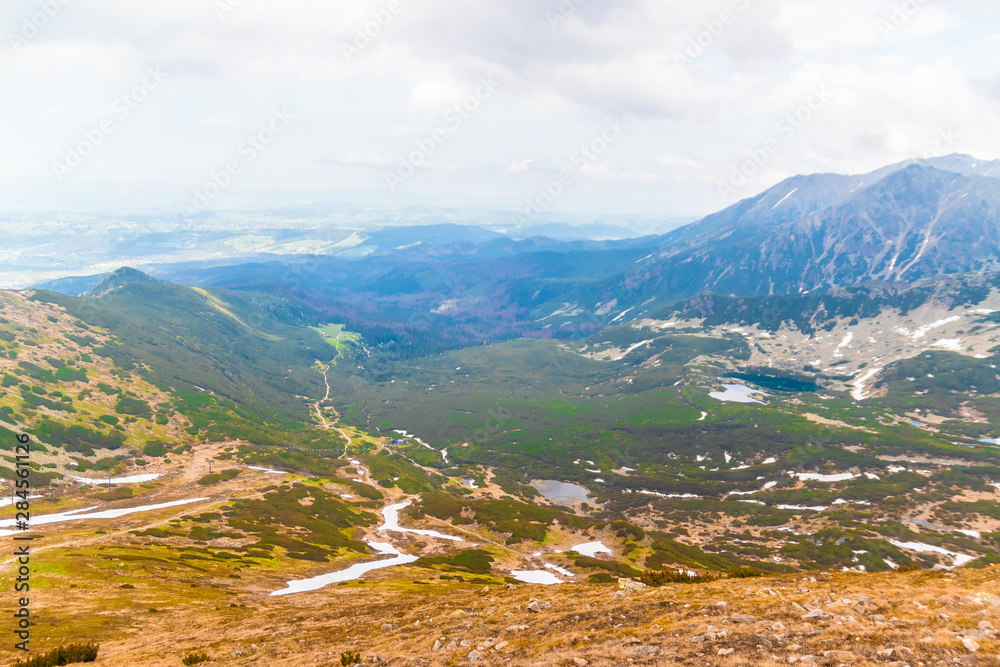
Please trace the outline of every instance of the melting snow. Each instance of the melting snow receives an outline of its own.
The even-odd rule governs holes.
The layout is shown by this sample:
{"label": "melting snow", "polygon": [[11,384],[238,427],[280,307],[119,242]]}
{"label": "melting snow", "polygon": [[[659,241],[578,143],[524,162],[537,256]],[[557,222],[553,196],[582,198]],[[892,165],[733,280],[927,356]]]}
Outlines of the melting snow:
{"label": "melting snow", "polygon": [[411,505],[411,501],[408,500],[404,502],[385,507],[382,512],[384,519],[384,524],[377,529],[381,532],[399,532],[416,534],[459,542],[463,541],[462,538],[442,534],[436,531],[415,529],[409,529],[400,527],[398,523],[398,511]]}
{"label": "melting snow", "polygon": [[145,474],[140,475],[107,479],[93,479],[78,477],[73,477],[73,479],[82,484],[99,485],[111,483],[112,484],[122,484],[139,483],[152,481],[163,475],[157,474]]}
{"label": "melting snow", "polygon": [[270,593],[272,597],[317,590],[333,583],[338,583],[357,579],[369,571],[411,563],[417,560],[416,556],[402,554],[390,544],[367,541],[370,546],[382,555],[394,555],[395,558],[354,565],[344,570],[315,577],[309,579],[287,582],[288,588]]}
{"label": "melting snow", "polygon": [[614,553],[600,542],[596,542],[587,543],[575,546],[571,550],[585,556],[594,557],[599,553],[606,553],[611,555]]}
{"label": "melting snow", "polygon": [[287,472],[270,469],[261,467],[249,466],[248,465],[248,469],[262,472],[266,474],[288,474]]}
{"label": "melting snow", "polygon": [[746,386],[737,384],[722,384],[726,391],[722,392],[710,392],[709,396],[723,402],[730,402],[748,404],[764,404],[762,401],[752,398],[752,394],[758,394],[766,396],[766,393],[758,391]]}
{"label": "melting snow", "polygon": [[913,551],[920,553],[935,553],[948,556],[954,559],[952,568],[960,567],[976,559],[976,557],[949,551],[944,548],[915,542],[906,542],[906,543],[890,540],[890,543],[898,548]]}
{"label": "melting snow", "polygon": [[800,473],[788,472],[789,475],[797,478],[802,481],[836,482],[847,481],[854,479],[856,475],[849,473],[843,473],[831,475],[825,475],[813,473]]}
{"label": "melting snow", "polygon": [[772,210],[776,209],[779,205],[785,201],[790,197],[796,192],[797,192],[798,188],[795,188],[784,197],[776,204],[772,207]]}
{"label": "melting snow", "polygon": [[545,568],[550,569],[557,572],[562,575],[568,577],[572,577],[576,575],[563,568],[552,564],[545,564]]}
{"label": "melting snow", "polygon": [[810,507],[791,505],[779,505],[775,507],[779,509],[798,511],[804,511],[804,510],[821,512],[830,508],[826,506],[818,506]]}
{"label": "melting snow", "polygon": [[[0,507],[5,507],[11,505],[16,501],[20,501],[22,499],[19,497],[15,498],[8,497],[0,499]],[[27,497],[30,499],[36,499],[44,497],[40,495],[32,495]]]}
{"label": "melting snow", "polygon": [[851,384],[853,388],[851,393],[852,397],[855,401],[859,401],[867,399],[870,395],[866,389],[866,383],[870,380],[882,370],[881,368],[871,368],[862,376],[853,380]]}
{"label": "melting snow", "polygon": [[526,583],[545,585],[555,585],[565,583],[553,574],[544,570],[532,570],[528,571],[512,571],[511,576],[517,580]]}
{"label": "melting snow", "polygon": [[635,492],[630,489],[625,491],[628,493],[636,493],[670,499],[699,499],[700,496],[688,493],[686,494],[664,494],[664,493],[646,490],[642,490]]}
{"label": "melting snow", "polygon": [[844,355],[840,353],[840,350],[845,347],[850,347],[852,341],[854,336],[853,332],[848,332],[845,337],[836,349],[833,355],[835,357],[843,357]]}
{"label": "melting snow", "polygon": [[904,335],[909,336],[912,340],[917,341],[921,339],[925,336],[932,330],[951,323],[961,320],[961,316],[954,316],[949,318],[942,320],[923,326],[912,332],[906,329],[901,328],[897,330]]}
{"label": "melting snow", "polygon": [[[209,500],[209,498],[194,498],[196,499],[185,500],[128,508],[90,512],[97,506],[50,515],[34,516],[30,519],[33,526],[73,521],[95,519],[112,519],[136,513],[151,511],[190,504]],[[7,520],[0,520],[0,526],[12,526],[16,524],[15,518]],[[10,531],[0,530],[0,536],[12,535],[21,532],[16,530]]]}

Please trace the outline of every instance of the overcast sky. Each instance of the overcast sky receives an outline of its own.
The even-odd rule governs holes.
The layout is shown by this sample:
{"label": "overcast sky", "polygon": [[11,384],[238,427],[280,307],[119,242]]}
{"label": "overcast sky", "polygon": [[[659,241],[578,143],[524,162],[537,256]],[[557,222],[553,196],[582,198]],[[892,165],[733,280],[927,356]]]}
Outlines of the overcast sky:
{"label": "overcast sky", "polygon": [[965,152],[986,159],[1000,158],[1000,9],[995,1],[771,0],[350,0],[5,0],[1,6],[0,83],[4,137],[0,159],[0,206],[142,205],[171,213],[267,202],[346,201],[509,208],[528,212],[638,213],[668,216],[707,213],[797,173],[828,171],[857,173],[928,153]]}

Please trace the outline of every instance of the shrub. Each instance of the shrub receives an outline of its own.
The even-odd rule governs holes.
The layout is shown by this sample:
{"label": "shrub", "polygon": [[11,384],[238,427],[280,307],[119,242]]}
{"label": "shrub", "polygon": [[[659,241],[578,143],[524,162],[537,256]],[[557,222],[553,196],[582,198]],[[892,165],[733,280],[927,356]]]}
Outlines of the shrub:
{"label": "shrub", "polygon": [[194,665],[199,663],[208,661],[210,659],[208,655],[203,652],[198,653],[192,653],[186,656],[182,659],[182,663],[187,666]]}
{"label": "shrub", "polygon": [[646,571],[639,577],[639,581],[649,586],[660,587],[669,583],[690,584],[712,582],[722,577],[716,574],[692,574],[686,571],[660,570],[658,571]]}
{"label": "shrub", "polygon": [[152,457],[161,457],[165,455],[166,451],[166,445],[161,441],[148,441],[143,447],[143,454]]}
{"label": "shrub", "polygon": [[242,470],[236,469],[229,469],[222,471],[208,474],[199,479],[197,483],[200,485],[206,486],[221,482],[228,481],[234,478],[240,474]]}
{"label": "shrub", "polygon": [[148,419],[152,416],[152,412],[147,403],[141,400],[132,398],[128,396],[122,396],[118,401],[115,408],[119,414],[123,414],[143,417]]}
{"label": "shrub", "polygon": [[53,667],[67,665],[75,663],[94,662],[98,655],[99,645],[95,643],[84,643],[62,646],[47,653],[29,659],[16,662],[13,667]]}
{"label": "shrub", "polygon": [[766,574],[757,567],[747,566],[726,573],[726,578],[731,579],[738,579],[762,577]]}
{"label": "shrub", "polygon": [[638,578],[641,582],[651,586],[658,587],[670,583],[689,584],[713,582],[722,579],[739,579],[761,577],[766,575],[763,571],[755,567],[748,566],[722,573],[692,573],[688,571],[660,570],[647,570]]}
{"label": "shrub", "polygon": [[343,667],[349,667],[361,662],[361,657],[359,652],[346,651],[341,653],[340,662]]}

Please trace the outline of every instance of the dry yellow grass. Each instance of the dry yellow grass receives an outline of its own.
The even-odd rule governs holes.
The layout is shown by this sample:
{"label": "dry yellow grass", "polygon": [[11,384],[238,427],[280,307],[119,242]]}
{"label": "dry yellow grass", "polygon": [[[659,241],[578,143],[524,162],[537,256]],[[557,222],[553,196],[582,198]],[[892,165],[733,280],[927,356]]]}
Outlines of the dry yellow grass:
{"label": "dry yellow grass", "polygon": [[[76,593],[57,587],[38,592],[33,603],[41,616],[57,613],[60,621],[49,630],[63,639],[93,639],[102,642],[98,666],[177,665],[188,652],[206,651],[215,665],[338,665],[343,651],[358,651],[366,663],[397,665],[458,665],[471,663],[515,665],[576,665],[575,659],[594,665],[770,665],[795,663],[825,665],[950,664],[994,665],[1000,645],[989,628],[1000,628],[1000,571],[994,568],[980,571],[819,575],[791,575],[621,592],[613,585],[567,584],[555,587],[520,585],[514,588],[435,582],[420,585],[401,577],[427,577],[427,570],[394,569],[381,579],[331,586],[316,592],[274,598],[265,593],[179,588],[162,612],[139,611],[150,593],[140,585],[134,590],[135,604],[107,604],[113,584]],[[811,608],[819,608],[825,618],[803,619]],[[979,648],[974,652],[962,644],[965,637],[973,637]],[[535,613],[528,608],[535,598],[545,607]]]}

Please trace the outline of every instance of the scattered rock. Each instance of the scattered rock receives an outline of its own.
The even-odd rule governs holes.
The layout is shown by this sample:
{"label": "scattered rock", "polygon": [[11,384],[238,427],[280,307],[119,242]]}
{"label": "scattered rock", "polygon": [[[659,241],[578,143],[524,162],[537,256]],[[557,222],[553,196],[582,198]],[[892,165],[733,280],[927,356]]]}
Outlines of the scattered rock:
{"label": "scattered rock", "polygon": [[468,654],[467,658],[470,664],[479,662],[484,659],[484,655],[477,650],[473,650]]}
{"label": "scattered rock", "polygon": [[507,591],[508,590],[511,590],[516,589],[516,585],[512,583],[508,583],[506,586]]}
{"label": "scattered rock", "polygon": [[735,614],[730,617],[731,622],[737,624],[754,624],[756,621],[755,617],[747,614]]}
{"label": "scattered rock", "polygon": [[980,649],[980,645],[974,638],[970,637],[965,637],[962,642],[965,648],[974,653]]}
{"label": "scattered rock", "polygon": [[392,631],[394,626],[390,623],[384,623],[386,624],[382,624],[381,629],[383,633],[387,633]]}
{"label": "scattered rock", "polygon": [[727,648],[725,649],[721,649],[718,651],[718,655],[721,656],[727,656],[732,655],[735,651],[736,650],[731,648]]}
{"label": "scattered rock", "polygon": [[648,645],[642,645],[644,646],[631,647],[625,649],[626,654],[650,657],[653,657],[659,654],[660,649],[658,646]]}
{"label": "scattered rock", "polygon": [[493,650],[498,652],[505,648],[509,645],[509,641],[500,641],[493,649]]}
{"label": "scattered rock", "polygon": [[820,609],[816,609],[806,614],[802,617],[805,620],[817,620],[833,618],[835,614],[824,612]]}
{"label": "scattered rock", "polygon": [[618,582],[619,584],[619,590],[627,592],[632,592],[648,588],[646,584],[625,578],[619,578]]}
{"label": "scattered rock", "polygon": [[434,641],[434,643],[432,647],[432,651],[438,651],[442,648],[442,644],[440,640],[439,639]]}
{"label": "scattered rock", "polygon": [[532,601],[531,603],[527,605],[527,611],[534,613],[540,613],[542,609],[540,604],[536,601]]}
{"label": "scattered rock", "polygon": [[578,657],[574,657],[573,660],[574,664],[578,666],[579,667],[585,667],[589,664],[588,661],[582,658]]}
{"label": "scattered rock", "polygon": [[850,662],[858,659],[854,653],[849,651],[835,650],[828,651],[824,651],[823,656],[824,658],[837,660]]}

